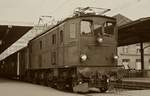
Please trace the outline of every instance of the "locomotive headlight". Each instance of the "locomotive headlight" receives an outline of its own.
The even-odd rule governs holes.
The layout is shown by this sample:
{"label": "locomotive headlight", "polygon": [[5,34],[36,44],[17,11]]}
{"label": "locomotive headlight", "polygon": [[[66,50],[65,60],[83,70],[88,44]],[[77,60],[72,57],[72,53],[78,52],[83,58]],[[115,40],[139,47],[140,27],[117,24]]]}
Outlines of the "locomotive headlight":
{"label": "locomotive headlight", "polygon": [[115,55],[114,58],[115,59],[117,60],[119,57]]}
{"label": "locomotive headlight", "polygon": [[87,55],[86,54],[82,54],[80,58],[81,58],[82,61],[86,61],[87,59]]}
{"label": "locomotive headlight", "polygon": [[82,84],[81,80],[79,83],[80,84]]}
{"label": "locomotive headlight", "polygon": [[103,42],[103,38],[98,37],[97,40],[100,44],[101,43]]}
{"label": "locomotive headlight", "polygon": [[111,82],[109,81],[111,80],[107,79],[107,83]]}

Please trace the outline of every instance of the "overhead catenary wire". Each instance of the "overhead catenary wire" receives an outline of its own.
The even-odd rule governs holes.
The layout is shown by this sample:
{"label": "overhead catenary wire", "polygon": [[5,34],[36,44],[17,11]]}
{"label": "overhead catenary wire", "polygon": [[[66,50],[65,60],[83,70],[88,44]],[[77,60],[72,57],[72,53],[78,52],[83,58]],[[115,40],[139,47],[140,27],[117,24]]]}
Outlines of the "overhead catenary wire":
{"label": "overhead catenary wire", "polygon": [[59,9],[67,3],[69,2],[69,0],[65,0],[65,1],[61,3],[58,7],[51,12],[52,15],[55,11],[56,13],[58,9]]}
{"label": "overhead catenary wire", "polygon": [[110,13],[107,14],[113,14],[117,12],[119,12],[125,9],[125,8],[129,8],[130,7],[134,4],[138,3],[142,0],[133,0],[129,2],[124,2],[126,3],[122,4],[118,7],[118,6],[114,8],[113,7],[111,11],[110,12]]}

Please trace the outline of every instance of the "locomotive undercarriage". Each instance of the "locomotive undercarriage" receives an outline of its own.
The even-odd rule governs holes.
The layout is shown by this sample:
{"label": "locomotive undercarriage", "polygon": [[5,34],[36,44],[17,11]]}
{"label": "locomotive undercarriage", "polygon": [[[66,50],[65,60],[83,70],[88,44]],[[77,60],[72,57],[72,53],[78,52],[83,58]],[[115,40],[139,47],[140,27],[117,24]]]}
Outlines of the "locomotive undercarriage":
{"label": "locomotive undercarriage", "polygon": [[[68,68],[53,68],[37,70],[28,70],[24,76],[21,76],[26,78],[22,79],[32,83],[37,84],[44,85],[59,89],[59,90],[63,90],[77,92],[87,92],[91,89],[89,88],[96,88],[100,90],[100,92],[104,92],[107,91],[109,84],[109,82],[110,78],[109,73],[113,73],[111,71],[107,72],[104,72],[104,70],[108,70],[110,68],[105,68],[103,67],[99,69],[98,67],[93,67],[93,69],[89,67],[72,67]],[[100,70],[103,69],[102,71]]]}
{"label": "locomotive undercarriage", "polygon": [[[23,80],[25,80],[32,83],[37,84],[49,86],[53,88],[56,88],[60,90],[72,90],[72,80],[70,72],[71,71],[68,71],[72,69],[67,69],[59,68],[61,69],[55,68],[50,68],[48,69],[44,69],[38,70],[40,69],[36,70],[37,69],[33,70],[28,70],[24,76],[22,76],[22,81]],[[63,75],[63,72],[67,72],[67,73]],[[24,77],[26,78],[23,79],[23,77]],[[70,75],[68,75],[69,73]]]}
{"label": "locomotive undercarriage", "polygon": [[[113,77],[111,76],[115,77],[116,81],[117,80],[117,76],[114,75],[117,75],[117,69],[116,71],[117,68],[107,67],[99,67],[93,66],[88,67],[84,66],[86,67],[78,67],[77,69],[78,73],[77,71],[78,75],[78,80],[76,84],[76,86],[74,86],[74,92],[84,92],[93,91],[90,89],[94,88],[97,89],[101,92],[103,92],[107,91],[107,90],[109,86],[110,81],[110,77]],[[113,72],[114,73],[116,73],[116,74],[112,75],[109,74]]]}

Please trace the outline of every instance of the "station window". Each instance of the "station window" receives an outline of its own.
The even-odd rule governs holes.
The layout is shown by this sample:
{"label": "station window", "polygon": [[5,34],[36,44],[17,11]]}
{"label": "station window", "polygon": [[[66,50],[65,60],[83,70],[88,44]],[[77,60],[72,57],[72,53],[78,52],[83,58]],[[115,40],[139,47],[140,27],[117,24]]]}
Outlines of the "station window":
{"label": "station window", "polygon": [[141,62],[141,59],[136,59],[136,62]]}
{"label": "station window", "polygon": [[136,70],[141,70],[141,59],[136,59]]}
{"label": "station window", "polygon": [[124,46],[122,49],[123,53],[128,53],[128,46]]}
{"label": "station window", "polygon": [[137,48],[136,51],[136,53],[140,53],[140,48]]}
{"label": "station window", "polygon": [[62,44],[63,40],[63,31],[61,29],[60,34],[60,41]]}
{"label": "station window", "polygon": [[56,34],[53,34],[52,37],[52,44],[56,44]]}
{"label": "station window", "polygon": [[140,43],[137,43],[136,46],[136,53],[140,53]]}
{"label": "station window", "polygon": [[113,35],[114,33],[114,23],[110,22],[106,22],[104,25],[104,33],[107,34]]}
{"label": "station window", "polygon": [[129,59],[122,59],[122,62],[129,62],[131,60]]}
{"label": "station window", "polygon": [[81,35],[88,35],[92,34],[92,21],[88,20],[84,20],[82,21],[81,22]]}
{"label": "station window", "polygon": [[52,56],[51,59],[52,65],[56,65],[56,52],[52,52]]}
{"label": "station window", "polygon": [[75,23],[71,23],[70,26],[70,38],[75,38],[76,36],[76,27]]}

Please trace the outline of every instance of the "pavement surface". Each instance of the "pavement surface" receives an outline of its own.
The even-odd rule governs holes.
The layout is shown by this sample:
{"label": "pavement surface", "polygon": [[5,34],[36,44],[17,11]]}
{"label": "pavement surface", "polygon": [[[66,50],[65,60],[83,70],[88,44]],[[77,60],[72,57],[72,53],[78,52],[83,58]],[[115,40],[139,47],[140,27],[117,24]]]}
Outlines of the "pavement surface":
{"label": "pavement surface", "polygon": [[52,88],[40,85],[32,84],[24,82],[22,82],[11,80],[0,79],[0,96],[83,96],[83,95],[72,93],[68,93],[60,91],[57,90]]}
{"label": "pavement surface", "polygon": [[116,89],[114,88],[105,93],[91,93],[81,94],[65,92],[54,89],[49,87],[38,85],[33,84],[29,83],[16,81],[12,80],[0,79],[0,96],[150,96],[150,90],[132,90]]}

